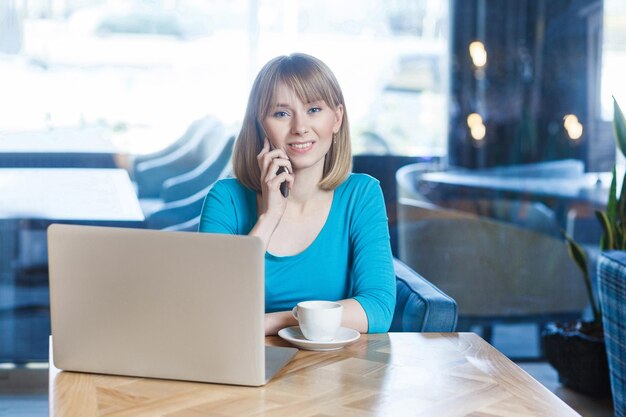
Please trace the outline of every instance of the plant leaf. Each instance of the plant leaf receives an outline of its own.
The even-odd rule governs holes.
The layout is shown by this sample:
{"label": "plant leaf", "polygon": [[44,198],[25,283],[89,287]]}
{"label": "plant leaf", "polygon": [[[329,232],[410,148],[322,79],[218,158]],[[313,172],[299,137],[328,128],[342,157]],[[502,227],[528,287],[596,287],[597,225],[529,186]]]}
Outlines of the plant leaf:
{"label": "plant leaf", "polygon": [[587,259],[584,250],[575,242],[569,237],[565,236],[567,242],[567,246],[568,252],[570,256],[581,270],[585,276],[588,274],[587,263]]}
{"label": "plant leaf", "polygon": [[603,235],[601,245],[601,249],[602,251],[614,249],[617,249],[615,242],[615,231],[613,227],[613,223],[610,222],[608,215],[604,212],[596,210],[595,214],[603,229]]}
{"label": "plant leaf", "polygon": [[615,97],[613,97],[614,105],[614,110],[613,127],[617,145],[623,155],[626,156],[626,120],[622,111]]}
{"label": "plant leaf", "polygon": [[580,269],[583,275],[585,285],[590,304],[592,308],[594,320],[596,322],[601,322],[602,318],[602,315],[600,307],[596,302],[587,265],[587,260],[584,249],[579,245],[562,230],[561,229],[561,234],[565,239],[567,243],[567,248],[569,255],[574,261]]}
{"label": "plant leaf", "polygon": [[617,208],[616,213],[614,213],[616,217],[620,222],[624,222],[626,219],[626,173],[622,180],[622,184],[620,194],[618,200]]}
{"label": "plant leaf", "polygon": [[614,164],[612,171],[612,179],[609,190],[609,196],[607,204],[606,213],[611,224],[614,224],[615,222],[617,211],[616,182],[617,184],[616,175],[616,167]]}

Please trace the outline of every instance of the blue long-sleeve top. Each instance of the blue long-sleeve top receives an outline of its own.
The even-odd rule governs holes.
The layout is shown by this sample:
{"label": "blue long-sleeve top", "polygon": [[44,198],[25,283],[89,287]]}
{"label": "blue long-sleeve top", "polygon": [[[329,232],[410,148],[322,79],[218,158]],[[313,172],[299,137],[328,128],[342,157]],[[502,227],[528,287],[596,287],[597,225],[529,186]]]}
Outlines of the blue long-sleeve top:
{"label": "blue long-sleeve top", "polygon": [[[395,275],[393,267],[387,219],[382,191],[377,180],[365,174],[351,174],[334,192],[331,208],[324,226],[310,246],[300,253],[292,256],[276,256],[266,251],[265,256],[265,312],[285,311],[292,309],[298,302],[308,300],[336,300],[353,298],[361,304],[368,318],[368,333],[388,332],[394,310],[396,297]],[[200,232],[248,235],[258,219],[256,193],[240,184],[235,178],[219,180],[211,189],[204,201],[199,228]]]}

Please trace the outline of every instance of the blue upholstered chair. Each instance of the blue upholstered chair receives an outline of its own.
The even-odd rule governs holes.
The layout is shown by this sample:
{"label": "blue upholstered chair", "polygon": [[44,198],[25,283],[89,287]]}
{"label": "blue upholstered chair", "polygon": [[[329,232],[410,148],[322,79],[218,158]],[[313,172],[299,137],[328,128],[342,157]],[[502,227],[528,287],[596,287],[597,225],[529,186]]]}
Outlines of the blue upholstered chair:
{"label": "blue upholstered chair", "polygon": [[603,322],[608,360],[610,372],[615,416],[620,417],[626,417],[626,251],[609,251],[601,253],[598,262],[597,273],[599,281],[599,293],[603,314]]}
{"label": "blue upholstered chair", "polygon": [[146,228],[151,229],[163,229],[190,221],[197,217],[201,211],[204,200],[207,194],[214,184],[211,183],[201,190],[188,197],[176,201],[164,203],[159,209],[150,214],[146,218]]}
{"label": "blue upholstered chair", "polygon": [[455,330],[457,319],[457,306],[454,300],[399,260],[394,259],[394,267],[396,275],[397,293],[396,305],[390,331],[395,332],[450,332]]}

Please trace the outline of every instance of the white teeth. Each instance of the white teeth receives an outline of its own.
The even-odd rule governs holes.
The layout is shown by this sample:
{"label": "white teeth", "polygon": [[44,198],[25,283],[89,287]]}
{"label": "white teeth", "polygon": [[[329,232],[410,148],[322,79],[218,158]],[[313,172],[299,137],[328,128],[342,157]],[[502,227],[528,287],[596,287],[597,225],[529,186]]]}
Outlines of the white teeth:
{"label": "white teeth", "polygon": [[308,142],[306,143],[298,143],[290,144],[291,147],[298,149],[305,149],[311,146],[312,144],[312,142]]}

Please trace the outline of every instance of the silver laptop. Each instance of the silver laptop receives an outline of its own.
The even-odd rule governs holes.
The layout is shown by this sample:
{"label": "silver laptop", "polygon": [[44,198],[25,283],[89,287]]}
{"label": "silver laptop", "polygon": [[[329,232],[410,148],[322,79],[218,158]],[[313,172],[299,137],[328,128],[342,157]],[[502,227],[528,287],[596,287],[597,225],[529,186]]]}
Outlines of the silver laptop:
{"label": "silver laptop", "polygon": [[263,385],[294,356],[297,348],[265,347],[264,326],[264,251],[261,241],[255,237],[103,227],[53,224],[48,229],[48,242],[53,360],[56,367],[62,370],[255,386]]}

